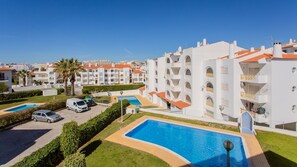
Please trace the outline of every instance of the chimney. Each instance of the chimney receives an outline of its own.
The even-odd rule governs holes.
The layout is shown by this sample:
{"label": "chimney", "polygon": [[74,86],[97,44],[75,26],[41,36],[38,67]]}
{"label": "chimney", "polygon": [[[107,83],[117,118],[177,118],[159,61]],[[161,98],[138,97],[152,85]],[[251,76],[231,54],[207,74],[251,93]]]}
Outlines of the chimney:
{"label": "chimney", "polygon": [[275,42],[273,46],[273,57],[280,58],[282,58],[282,47],[280,42]]}
{"label": "chimney", "polygon": [[250,51],[251,52],[255,51],[253,46],[252,48],[251,46]]}
{"label": "chimney", "polygon": [[237,40],[233,41],[234,46],[237,46],[237,41],[235,41]]}
{"label": "chimney", "polygon": [[261,47],[261,51],[264,51],[265,50],[265,46],[263,44]]}
{"label": "chimney", "polygon": [[235,57],[235,49],[234,45],[236,44],[232,43],[230,44],[229,45],[229,59],[234,59]]}
{"label": "chimney", "polygon": [[204,46],[207,44],[206,39],[204,37],[202,44]]}
{"label": "chimney", "polygon": [[201,45],[199,41],[197,43],[197,47],[201,47],[199,46]]}
{"label": "chimney", "polygon": [[178,52],[182,52],[182,49],[180,45],[178,48]]}
{"label": "chimney", "polygon": [[290,44],[294,43],[293,42],[292,38],[290,38],[289,41]]}
{"label": "chimney", "polygon": [[87,64],[90,66],[88,67],[91,67],[91,63]]}
{"label": "chimney", "polygon": [[113,67],[115,67],[115,64],[113,63],[110,65]]}

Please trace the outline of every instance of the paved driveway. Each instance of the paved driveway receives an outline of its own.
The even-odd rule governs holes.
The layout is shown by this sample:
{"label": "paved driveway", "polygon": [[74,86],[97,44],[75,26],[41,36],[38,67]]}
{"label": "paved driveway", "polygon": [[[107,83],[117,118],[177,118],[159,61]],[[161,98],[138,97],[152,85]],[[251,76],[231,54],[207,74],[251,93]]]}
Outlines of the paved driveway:
{"label": "paved driveway", "polygon": [[92,107],[92,109],[86,112],[81,113],[77,113],[65,109],[58,112],[64,119],[54,123],[37,122],[31,121],[20,125],[8,130],[0,132],[0,166],[10,166],[18,162],[28,155],[42,147],[51,141],[55,138],[61,133],[63,124],[69,122],[73,120],[80,124],[81,124],[98,115],[108,107],[101,106],[97,105],[97,106]]}

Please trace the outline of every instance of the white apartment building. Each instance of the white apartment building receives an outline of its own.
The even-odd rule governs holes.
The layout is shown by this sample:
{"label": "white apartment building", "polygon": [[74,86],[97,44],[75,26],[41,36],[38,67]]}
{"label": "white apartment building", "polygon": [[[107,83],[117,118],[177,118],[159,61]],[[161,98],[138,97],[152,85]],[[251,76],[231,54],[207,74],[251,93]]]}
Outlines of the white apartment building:
{"label": "white apartment building", "polygon": [[[13,74],[12,73],[16,70],[9,68],[0,68],[0,83],[4,83],[9,89],[8,92],[11,93],[12,91],[12,76]],[[1,91],[0,93],[2,93]]]}
{"label": "white apartment building", "polygon": [[132,83],[135,84],[143,84],[145,81],[145,75],[144,71],[137,69],[132,69]]}
{"label": "white apartment building", "polygon": [[273,127],[286,126],[291,129],[296,129],[297,111],[297,76],[297,43],[292,41],[282,47],[280,43],[276,43],[272,48],[267,49],[263,46],[259,49],[252,48],[248,50],[238,47],[236,41],[232,43],[223,42],[218,42],[208,45],[204,39],[201,45],[199,42],[196,47],[184,49],[179,48],[175,53],[167,53],[161,58],[146,61],[147,65],[147,72],[146,87],[142,94],[154,103],[174,111],[179,111],[183,114],[192,116],[207,117],[232,121],[238,121],[243,113],[246,111],[253,117],[253,121],[261,125]]}

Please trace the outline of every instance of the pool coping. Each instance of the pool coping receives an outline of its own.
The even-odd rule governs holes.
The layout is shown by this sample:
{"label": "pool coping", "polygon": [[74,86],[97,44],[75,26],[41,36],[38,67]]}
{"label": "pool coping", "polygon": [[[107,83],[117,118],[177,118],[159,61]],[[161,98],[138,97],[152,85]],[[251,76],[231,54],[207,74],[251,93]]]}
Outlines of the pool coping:
{"label": "pool coping", "polygon": [[243,144],[246,156],[249,166],[260,167],[264,167],[269,166],[265,156],[259,143],[254,135],[244,134],[227,130],[210,127],[199,125],[178,121],[161,118],[150,116],[143,116],[124,127],[119,130],[108,137],[105,140],[116,143],[136,149],[146,152],[158,157],[166,162],[171,166],[191,166],[188,160],[184,158],[176,153],[168,149],[158,145],[129,137],[124,135],[129,132],[148,119],[171,123],[179,125],[211,131],[241,137]]}
{"label": "pool coping", "polygon": [[46,103],[24,103],[22,104],[21,104],[11,107],[3,109],[0,110],[0,115],[2,115],[10,113],[15,113],[13,112],[8,112],[5,110],[10,110],[10,109],[18,107],[24,105],[28,105],[33,104],[42,105]]}

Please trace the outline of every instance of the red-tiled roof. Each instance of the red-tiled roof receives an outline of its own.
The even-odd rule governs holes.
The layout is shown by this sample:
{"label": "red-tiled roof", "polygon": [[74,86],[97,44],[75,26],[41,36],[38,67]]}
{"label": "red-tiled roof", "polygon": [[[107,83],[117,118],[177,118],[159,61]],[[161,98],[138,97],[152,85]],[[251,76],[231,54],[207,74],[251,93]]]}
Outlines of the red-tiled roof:
{"label": "red-tiled roof", "polygon": [[145,89],[145,87],[143,87],[139,88],[140,91],[144,91]]}
{"label": "red-tiled roof", "polygon": [[155,94],[157,95],[157,96],[170,103],[177,107],[177,108],[182,109],[189,106],[191,105],[185,102],[180,100],[178,101],[174,101],[170,100],[165,97],[165,92],[160,92]]}
{"label": "red-tiled roof", "polygon": [[112,64],[102,65],[97,65],[96,67],[96,64],[89,64],[91,65],[87,64],[84,64],[84,68],[89,69],[95,69],[102,68],[106,69],[115,68],[121,69],[122,68],[131,68],[131,65],[127,64],[116,64],[113,66]]}
{"label": "red-tiled roof", "polygon": [[240,55],[235,58],[238,59],[252,54],[256,53],[260,51],[260,49],[256,49],[258,50],[250,51],[240,54],[237,55]]}
{"label": "red-tiled roof", "polygon": [[15,71],[15,69],[9,68],[0,68],[0,71]]}
{"label": "red-tiled roof", "polygon": [[132,73],[137,74],[141,74],[144,73],[140,70],[136,69],[132,69]]}
{"label": "red-tiled roof", "polygon": [[151,95],[155,94],[157,93],[153,91],[148,93]]}
{"label": "red-tiled roof", "polygon": [[297,43],[292,43],[290,44],[286,44],[281,47],[284,48],[290,48],[294,46],[295,45],[297,45]]}
{"label": "red-tiled roof", "polygon": [[[247,50],[243,50],[233,53],[236,55],[238,56],[234,58],[240,58],[251,54],[255,53],[259,51],[259,49],[258,49],[253,51]],[[224,59],[229,58],[229,55],[225,55],[227,56],[220,57],[220,59]]]}
{"label": "red-tiled roof", "polygon": [[297,54],[283,54],[281,58],[273,57],[273,55],[272,54],[268,54],[264,53],[264,54],[259,55],[249,59],[242,61],[243,62],[256,62],[261,59],[263,58],[268,59],[297,59]]}

